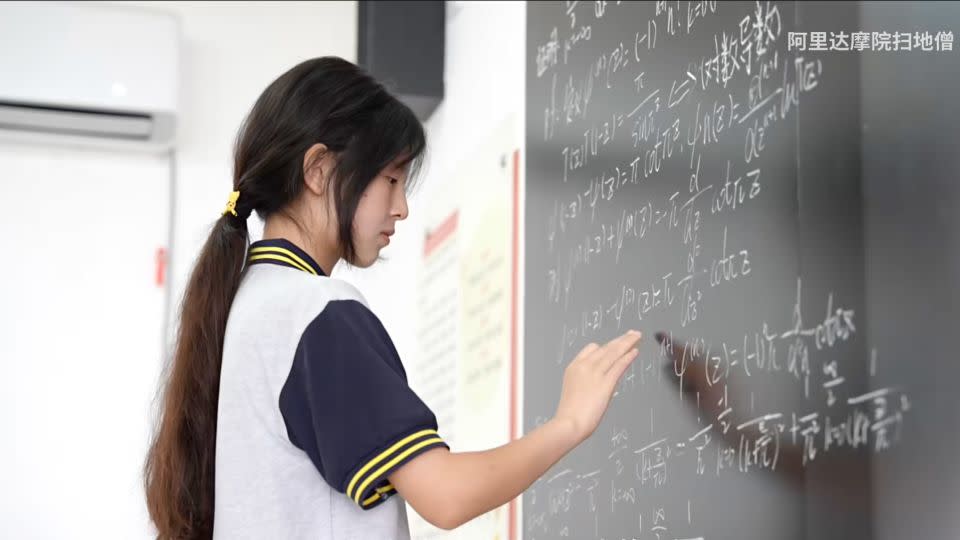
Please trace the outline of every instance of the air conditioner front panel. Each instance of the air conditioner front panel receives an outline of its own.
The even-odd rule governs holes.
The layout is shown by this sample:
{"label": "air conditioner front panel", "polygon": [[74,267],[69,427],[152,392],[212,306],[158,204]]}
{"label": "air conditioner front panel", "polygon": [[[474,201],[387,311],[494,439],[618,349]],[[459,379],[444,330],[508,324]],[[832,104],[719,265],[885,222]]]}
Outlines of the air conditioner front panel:
{"label": "air conditioner front panel", "polygon": [[177,108],[180,27],[176,17],[160,10],[79,2],[0,2],[0,97],[0,101],[31,102],[71,107],[152,112],[175,112]]}

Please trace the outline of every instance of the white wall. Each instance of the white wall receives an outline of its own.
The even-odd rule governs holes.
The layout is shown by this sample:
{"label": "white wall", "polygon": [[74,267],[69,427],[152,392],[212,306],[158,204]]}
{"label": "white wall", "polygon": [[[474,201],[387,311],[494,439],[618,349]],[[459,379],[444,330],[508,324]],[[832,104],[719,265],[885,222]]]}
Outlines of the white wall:
{"label": "white wall", "polygon": [[0,198],[5,203],[0,222],[5,244],[0,285],[0,503],[0,538],[134,538],[147,532],[140,474],[149,434],[145,420],[159,373],[164,290],[155,284],[155,251],[166,242],[169,168],[165,157],[5,143],[0,144]]}

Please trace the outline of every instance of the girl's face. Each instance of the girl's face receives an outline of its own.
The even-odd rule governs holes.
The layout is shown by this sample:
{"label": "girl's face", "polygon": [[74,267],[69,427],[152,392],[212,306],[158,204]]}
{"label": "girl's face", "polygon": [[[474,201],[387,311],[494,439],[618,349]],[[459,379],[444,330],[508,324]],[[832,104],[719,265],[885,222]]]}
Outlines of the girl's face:
{"label": "girl's face", "polygon": [[353,221],[354,242],[357,256],[355,264],[360,267],[368,267],[376,261],[382,248],[388,245],[395,230],[396,222],[405,219],[408,214],[406,195],[407,169],[391,165],[383,170],[367,187],[360,200]]}

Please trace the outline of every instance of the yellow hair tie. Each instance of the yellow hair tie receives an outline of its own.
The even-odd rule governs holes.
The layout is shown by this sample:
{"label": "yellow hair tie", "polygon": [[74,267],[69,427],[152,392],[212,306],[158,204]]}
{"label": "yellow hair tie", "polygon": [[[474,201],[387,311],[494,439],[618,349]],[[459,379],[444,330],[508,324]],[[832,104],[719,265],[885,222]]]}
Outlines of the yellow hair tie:
{"label": "yellow hair tie", "polygon": [[236,209],[236,204],[238,199],[240,195],[240,191],[233,191],[230,195],[224,211],[223,211],[222,215],[227,215],[225,214],[230,213],[234,216],[238,216]]}

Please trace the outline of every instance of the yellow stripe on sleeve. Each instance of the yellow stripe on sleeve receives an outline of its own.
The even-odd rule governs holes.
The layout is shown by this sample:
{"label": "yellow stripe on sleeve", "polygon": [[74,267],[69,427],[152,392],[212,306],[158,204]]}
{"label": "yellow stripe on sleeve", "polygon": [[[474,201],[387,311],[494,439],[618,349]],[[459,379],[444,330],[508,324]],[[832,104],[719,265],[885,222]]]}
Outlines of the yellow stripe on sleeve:
{"label": "yellow stripe on sleeve", "polygon": [[380,462],[388,458],[392,454],[408,443],[416,439],[432,435],[437,436],[436,430],[430,429],[425,429],[410,435],[402,439],[372,459],[355,474],[349,484],[345,494],[359,503],[359,494],[353,491],[354,487],[367,471],[374,467]]}
{"label": "yellow stripe on sleeve", "polygon": [[433,437],[415,445],[403,452],[381,467],[374,473],[369,476],[361,485],[358,490],[355,499],[359,504],[359,497],[369,485],[382,474],[411,454],[424,447],[430,445],[444,442],[438,437]]}
{"label": "yellow stripe on sleeve", "polygon": [[373,503],[380,499],[382,494],[388,493],[395,489],[392,485],[388,484],[386,486],[381,488],[377,488],[377,492],[369,497],[363,501],[363,507],[369,507]]}

